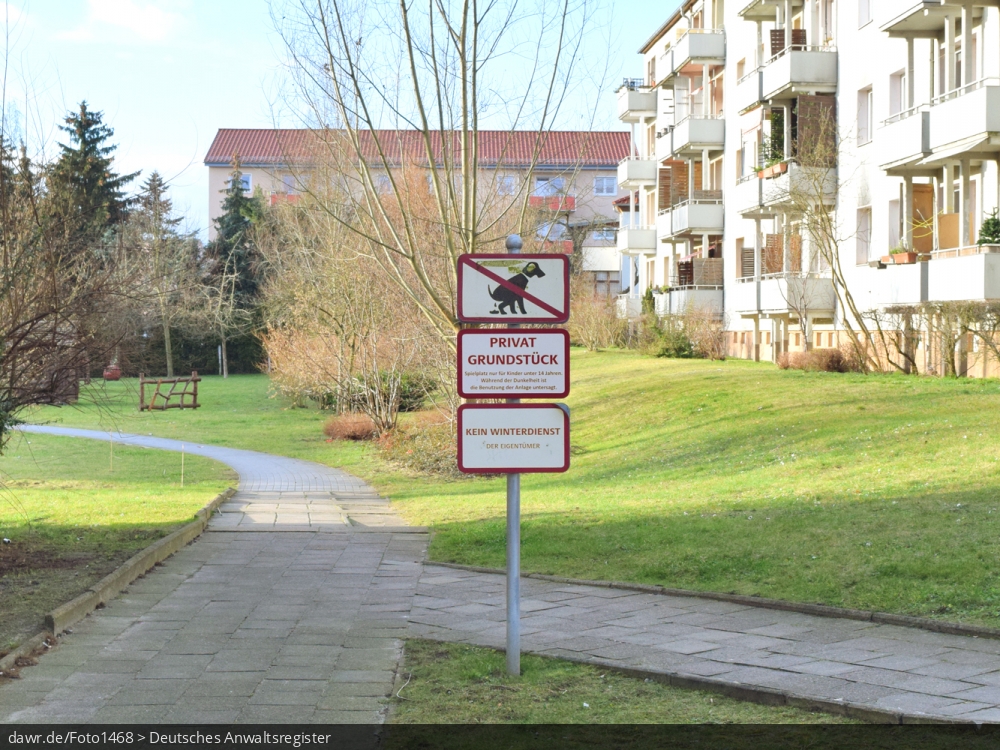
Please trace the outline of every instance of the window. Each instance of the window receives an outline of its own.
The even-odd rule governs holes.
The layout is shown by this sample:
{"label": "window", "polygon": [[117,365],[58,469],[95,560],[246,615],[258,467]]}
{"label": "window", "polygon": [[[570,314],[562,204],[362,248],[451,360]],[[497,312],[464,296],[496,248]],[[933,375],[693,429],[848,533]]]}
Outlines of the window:
{"label": "window", "polygon": [[738,81],[743,78],[746,72],[746,58],[737,61],[736,72],[736,76]]}
{"label": "window", "polygon": [[613,176],[603,176],[594,178],[594,196],[613,196],[617,195],[617,178]]}
{"label": "window", "polygon": [[[247,173],[241,173],[241,182],[243,191],[247,193],[251,192],[252,188],[252,175]],[[226,181],[227,188],[231,185],[232,181],[231,178]]]}
{"label": "window", "polygon": [[374,174],[374,184],[375,188],[378,193],[389,193],[392,188],[391,180],[387,174]]}
{"label": "window", "polygon": [[536,234],[539,239],[554,241],[567,238],[566,225],[555,222],[544,222],[537,227]]}
{"label": "window", "polygon": [[872,113],[873,95],[871,86],[858,91],[857,126],[857,141],[858,145],[863,145],[869,143],[872,139],[873,132],[872,121]]}
{"label": "window", "polygon": [[285,192],[291,194],[297,193],[296,180],[294,175],[287,174],[282,176],[282,181]]}
{"label": "window", "polygon": [[871,21],[871,0],[858,0],[858,23],[860,29]]}
{"label": "window", "polygon": [[620,273],[612,271],[599,271],[592,274],[594,287],[594,294],[597,296],[606,297],[615,296],[619,294],[621,290],[620,281]]}
{"label": "window", "polygon": [[907,87],[905,69],[895,73],[890,76],[889,95],[889,113],[890,117],[900,113],[905,109],[904,105]]}
{"label": "window", "polygon": [[902,217],[901,206],[901,200],[896,199],[888,202],[887,216],[888,232],[888,248],[898,248],[901,244]]}
{"label": "window", "polygon": [[497,185],[497,189],[498,195],[507,196],[516,195],[517,190],[516,178],[512,175],[504,175],[499,178]]}
{"label": "window", "polygon": [[605,227],[603,228],[595,229],[592,233],[592,239],[595,241],[614,242],[616,238],[616,233],[615,228]]}
{"label": "window", "polygon": [[563,191],[564,187],[564,179],[561,177],[537,177],[535,181],[535,186],[534,195],[543,197],[560,195]]}
{"label": "window", "polygon": [[856,263],[859,265],[867,264],[869,259],[871,236],[871,207],[859,209],[857,213],[856,256]]}

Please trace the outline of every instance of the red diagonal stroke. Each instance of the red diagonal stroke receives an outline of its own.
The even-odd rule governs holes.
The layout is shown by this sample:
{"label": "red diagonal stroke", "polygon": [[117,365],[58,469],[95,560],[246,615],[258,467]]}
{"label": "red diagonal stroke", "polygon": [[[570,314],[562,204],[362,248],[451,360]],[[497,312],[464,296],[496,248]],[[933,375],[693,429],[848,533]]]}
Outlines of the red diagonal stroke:
{"label": "red diagonal stroke", "polygon": [[521,297],[533,303],[547,312],[557,317],[562,317],[564,313],[529,293],[505,279],[473,261],[463,259],[463,263],[470,266],[475,270]]}

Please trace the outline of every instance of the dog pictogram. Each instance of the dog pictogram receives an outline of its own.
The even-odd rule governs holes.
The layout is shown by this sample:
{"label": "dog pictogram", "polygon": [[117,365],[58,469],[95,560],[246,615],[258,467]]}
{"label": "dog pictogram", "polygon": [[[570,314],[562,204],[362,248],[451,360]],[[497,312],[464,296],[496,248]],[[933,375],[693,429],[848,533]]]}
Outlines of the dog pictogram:
{"label": "dog pictogram", "polygon": [[[512,314],[517,314],[519,309],[521,316],[526,314],[523,296],[505,286],[497,286],[495,289],[487,286],[490,297],[500,304],[490,314],[506,315],[505,307]],[[531,262],[524,266],[521,272],[510,278],[508,282],[522,290],[526,289],[530,278],[534,277],[541,278],[546,276],[537,263]]]}

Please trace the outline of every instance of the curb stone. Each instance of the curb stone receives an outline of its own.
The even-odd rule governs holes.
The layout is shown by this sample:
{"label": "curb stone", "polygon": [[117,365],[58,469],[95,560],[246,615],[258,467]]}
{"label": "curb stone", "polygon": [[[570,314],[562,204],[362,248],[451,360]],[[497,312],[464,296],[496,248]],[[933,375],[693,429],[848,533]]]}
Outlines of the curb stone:
{"label": "curb stone", "polygon": [[49,633],[58,634],[87,615],[99,606],[106,604],[137,578],[194,540],[205,530],[212,515],[219,506],[235,494],[236,490],[231,488],[221,493],[206,506],[197,511],[195,520],[149,546],[132,557],[81,595],[49,612],[45,617],[45,625]]}
{"label": "curb stone", "polygon": [[16,662],[20,658],[29,656],[52,636],[48,631],[42,631],[23,642],[12,650],[2,658],[0,658],[0,673],[5,673],[16,666]]}
{"label": "curb stone", "polygon": [[[578,579],[535,573],[523,573],[520,577],[574,585],[580,585],[627,590],[669,596],[707,599],[740,604],[765,609],[788,611],[823,617],[854,620],[919,629],[948,634],[1000,640],[1000,629],[936,620],[928,618],[873,611],[844,608],[827,605],[804,603],[761,597],[715,592],[678,589],[654,585],[624,582]],[[442,567],[479,573],[505,575],[505,569],[490,568],[427,560],[426,565]]]}

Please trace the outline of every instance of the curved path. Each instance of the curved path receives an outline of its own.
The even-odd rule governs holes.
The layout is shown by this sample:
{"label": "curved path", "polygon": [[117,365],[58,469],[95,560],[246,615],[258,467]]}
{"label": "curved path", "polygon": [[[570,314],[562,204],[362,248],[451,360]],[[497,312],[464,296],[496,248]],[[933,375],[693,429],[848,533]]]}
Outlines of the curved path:
{"label": "curved path", "polygon": [[206,533],[61,637],[58,646],[16,680],[0,686],[0,723],[129,723],[272,723],[277,722],[366,723],[382,721],[401,656],[409,612],[426,549],[426,533],[406,526],[369,485],[347,473],[317,464],[261,453],[141,436],[62,428],[25,426],[24,431],[115,442],[200,455],[228,464],[240,474],[239,490],[214,516]]}
{"label": "curved path", "polygon": [[[254,452],[184,443],[184,450],[227,463],[241,473],[240,490],[213,519],[206,534],[79,625],[19,681],[0,686],[0,722],[380,722],[400,662],[402,638],[412,636],[498,647],[504,642],[504,577],[424,564],[426,534],[397,520],[385,500],[358,478],[321,465]],[[766,693],[766,700],[854,711],[857,716],[884,721],[1000,722],[1000,640],[953,635],[873,622],[827,618],[694,597],[665,596],[611,588],[526,579],[522,584],[523,647],[526,651],[665,676],[683,685],[702,684],[740,695]],[[117,442],[179,451],[181,442],[141,436],[115,435]],[[47,427],[25,427],[28,431],[108,440],[108,433]]]}

